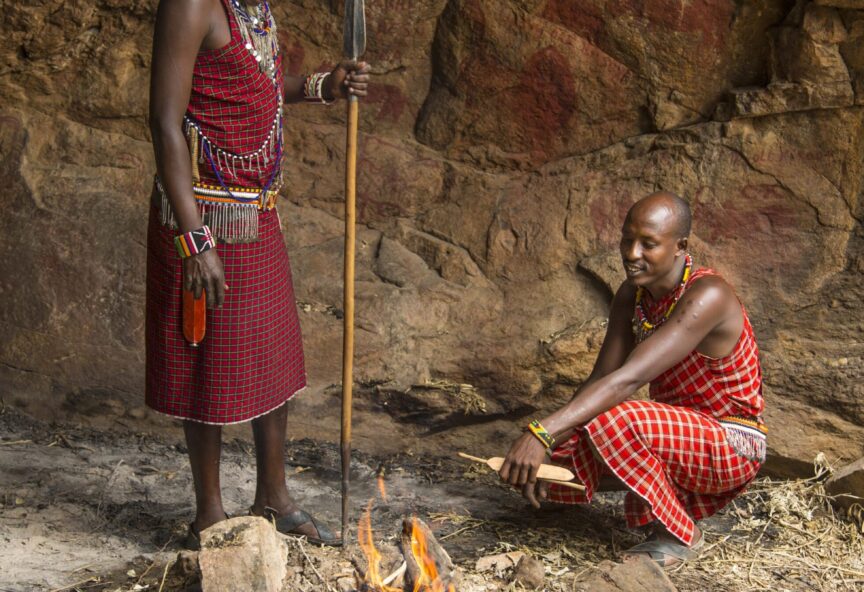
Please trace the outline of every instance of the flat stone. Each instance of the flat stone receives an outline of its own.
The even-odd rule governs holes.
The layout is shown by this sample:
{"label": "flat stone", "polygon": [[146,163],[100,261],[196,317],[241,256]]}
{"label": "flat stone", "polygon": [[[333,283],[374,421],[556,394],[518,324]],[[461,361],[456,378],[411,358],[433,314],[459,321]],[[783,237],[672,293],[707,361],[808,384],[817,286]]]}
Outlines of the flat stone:
{"label": "flat stone", "polygon": [[573,592],[676,592],[677,588],[672,583],[662,569],[654,562],[646,558],[641,558],[620,564],[609,561],[603,561],[578,579],[574,584]]}
{"label": "flat stone", "polygon": [[848,80],[835,83],[814,85],[803,83],[775,82],[764,88],[749,88],[735,89],[730,93],[731,103],[717,110],[716,118],[722,120],[744,117],[755,117],[781,113],[819,109],[848,107],[854,105],[855,97],[851,84]]}
{"label": "flat stone", "polygon": [[220,522],[201,532],[201,550],[199,554],[200,563],[202,592],[229,592],[237,590],[238,582],[243,582],[243,589],[252,592],[280,592],[286,573],[287,549],[274,528],[267,520],[258,517],[247,516],[234,518]]}
{"label": "flat stone", "polygon": [[515,567],[518,562],[524,557],[524,553],[520,551],[511,552],[485,556],[478,559],[475,565],[475,570],[479,572],[493,571],[499,573]]}

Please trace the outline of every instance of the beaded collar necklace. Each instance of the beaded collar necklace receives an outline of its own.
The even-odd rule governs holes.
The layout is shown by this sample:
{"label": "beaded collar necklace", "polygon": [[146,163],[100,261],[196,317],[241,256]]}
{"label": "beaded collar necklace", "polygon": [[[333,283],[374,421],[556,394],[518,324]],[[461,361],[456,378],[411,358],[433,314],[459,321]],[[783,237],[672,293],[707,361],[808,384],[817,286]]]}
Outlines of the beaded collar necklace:
{"label": "beaded collar necklace", "polygon": [[276,58],[278,54],[278,41],[276,33],[276,27],[267,0],[262,0],[253,9],[240,0],[231,0],[231,5],[243,39],[245,43],[245,48],[250,51],[258,64],[260,70],[272,78],[276,75]]}
{"label": "beaded collar necklace", "polygon": [[685,265],[681,281],[673,294],[672,302],[659,320],[654,323],[650,323],[642,306],[642,300],[644,293],[644,287],[638,287],[636,294],[634,314],[632,321],[632,328],[638,344],[646,339],[660,326],[670,317],[682,295],[683,295],[686,284],[690,276],[693,264],[692,256],[689,253],[685,255]]}

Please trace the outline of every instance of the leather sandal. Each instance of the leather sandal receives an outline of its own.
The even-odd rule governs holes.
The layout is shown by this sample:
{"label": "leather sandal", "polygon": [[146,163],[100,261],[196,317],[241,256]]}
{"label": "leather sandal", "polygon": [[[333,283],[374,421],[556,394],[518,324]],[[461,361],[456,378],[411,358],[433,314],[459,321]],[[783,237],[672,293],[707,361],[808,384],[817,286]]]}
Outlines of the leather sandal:
{"label": "leather sandal", "polygon": [[188,525],[187,533],[183,544],[185,549],[191,551],[199,551],[201,542],[200,539],[200,532],[194,527],[194,522],[190,522]]}
{"label": "leather sandal", "polygon": [[[694,559],[698,556],[698,552],[704,545],[704,536],[701,536],[699,540],[690,547],[685,546],[679,542],[675,542],[656,538],[652,538],[640,544],[633,546],[622,553],[625,555],[632,555],[641,554],[646,555],[653,561],[662,568],[671,568],[683,562]],[[670,557],[679,560],[668,564]]]}
{"label": "leather sandal", "polygon": [[[185,549],[192,551],[199,551],[201,546],[201,541],[200,532],[195,528],[194,521],[189,523],[186,536],[183,543]],[[226,512],[225,519],[230,519],[230,516]]]}
{"label": "leather sandal", "polygon": [[[329,546],[338,547],[343,545],[342,538],[334,535],[327,527],[320,523],[308,513],[300,509],[285,515],[281,515],[273,508],[265,507],[263,515],[255,514],[250,507],[249,515],[262,517],[272,522],[278,532],[289,536],[305,538],[310,543],[321,546]],[[297,529],[310,522],[316,530],[318,536],[310,536],[297,531]]]}

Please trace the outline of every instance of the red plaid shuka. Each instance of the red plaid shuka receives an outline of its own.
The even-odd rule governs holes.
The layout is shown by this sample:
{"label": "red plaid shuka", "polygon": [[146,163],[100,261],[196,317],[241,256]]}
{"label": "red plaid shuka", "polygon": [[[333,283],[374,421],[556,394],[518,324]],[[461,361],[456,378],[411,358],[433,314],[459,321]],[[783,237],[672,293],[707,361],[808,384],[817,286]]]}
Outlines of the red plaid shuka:
{"label": "red plaid shuka", "polygon": [[205,338],[198,347],[191,347],[184,339],[182,329],[181,260],[174,246],[174,232],[160,223],[158,210],[152,209],[148,232],[146,335],[146,404],[156,411],[182,419],[221,425],[246,421],[265,414],[279,407],[306,385],[300,326],[295,303],[289,262],[276,210],[260,213],[260,241],[241,244],[218,244],[217,249],[224,266],[228,288],[222,309],[207,311]]}
{"label": "red plaid shuka", "polygon": [[[199,51],[194,67],[191,92],[187,115],[211,144],[231,154],[248,156],[263,148],[262,156],[246,163],[227,159],[224,153],[217,155],[215,149],[211,155],[226,185],[253,188],[267,187],[271,179],[277,177],[280,165],[281,147],[277,157],[275,142],[281,142],[281,120],[280,115],[282,91],[281,54],[275,53],[276,76],[272,78],[260,70],[257,62],[243,40],[230,0],[222,0],[228,20],[231,37],[230,42],[222,48]],[[199,172],[202,184],[220,185],[207,158],[201,154]]]}
{"label": "red plaid shuka", "polygon": [[[630,489],[625,499],[625,513],[628,525],[635,528],[657,520],[686,545],[692,545],[695,521],[714,514],[737,496],[756,475],[764,458],[756,458],[740,446],[740,432],[718,420],[732,415],[749,417],[761,425],[759,417],[764,407],[758,352],[749,319],[744,311],[744,328],[733,352],[725,358],[713,359],[694,352],[650,383],[651,401],[627,401],[599,415],[553,452],[553,461],[574,470],[576,476],[586,487],[584,494],[554,486],[550,488],[550,499],[562,503],[586,503],[591,499],[602,474],[613,474]],[[672,294],[654,303],[646,290],[643,308],[650,322],[659,321],[671,302]],[[700,269],[691,275],[685,290],[701,277],[714,274],[712,270]]]}

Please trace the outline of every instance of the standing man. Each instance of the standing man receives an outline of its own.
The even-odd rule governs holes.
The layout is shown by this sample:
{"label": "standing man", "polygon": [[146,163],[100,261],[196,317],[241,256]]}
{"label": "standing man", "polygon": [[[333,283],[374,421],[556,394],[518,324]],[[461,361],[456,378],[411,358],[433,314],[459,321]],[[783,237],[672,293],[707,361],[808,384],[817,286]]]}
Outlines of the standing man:
{"label": "standing man", "polygon": [[[283,456],[287,417],[286,401],[306,386],[303,351],[289,262],[274,204],[282,183],[282,104],[302,101],[324,103],[352,95],[366,96],[369,67],[364,63],[342,62],[331,73],[317,73],[307,77],[283,76],[276,26],[267,0],[249,6],[244,0],[161,0],[157,12],[153,49],[150,100],[150,122],[158,173],[153,193],[148,236],[146,343],[147,348],[146,401],[152,409],[183,420],[198,508],[189,529],[189,545],[197,544],[200,531],[226,518],[221,499],[219,472],[222,425],[251,421],[256,449],[257,485],[251,513],[274,520],[280,532],[305,536],[319,544],[341,544],[341,539],[299,508],[286,489]],[[194,348],[182,336],[182,289],[207,296],[207,337]]]}
{"label": "standing man", "polygon": [[[537,469],[548,453],[554,463],[571,468],[586,488],[584,495],[553,486],[548,493],[553,501],[572,503],[589,502],[602,477],[611,476],[629,491],[625,499],[625,513],[629,527],[652,525],[654,534],[645,542],[624,553],[629,556],[645,554],[664,567],[692,558],[704,539],[695,521],[713,514],[737,496],[756,475],[765,458],[766,429],[761,417],[764,407],[758,351],[750,322],[733,289],[712,270],[695,267],[687,249],[691,218],[689,204],[673,194],[662,192],[643,198],[630,209],[624,223],[620,248],[627,279],[614,296],[607,333],[592,373],[568,404],[542,420],[530,422],[525,434],[514,442],[499,473],[502,480],[522,489],[523,495],[537,507],[537,497],[547,497],[545,486],[535,490]],[[650,383],[651,401],[627,401],[642,385]]]}

